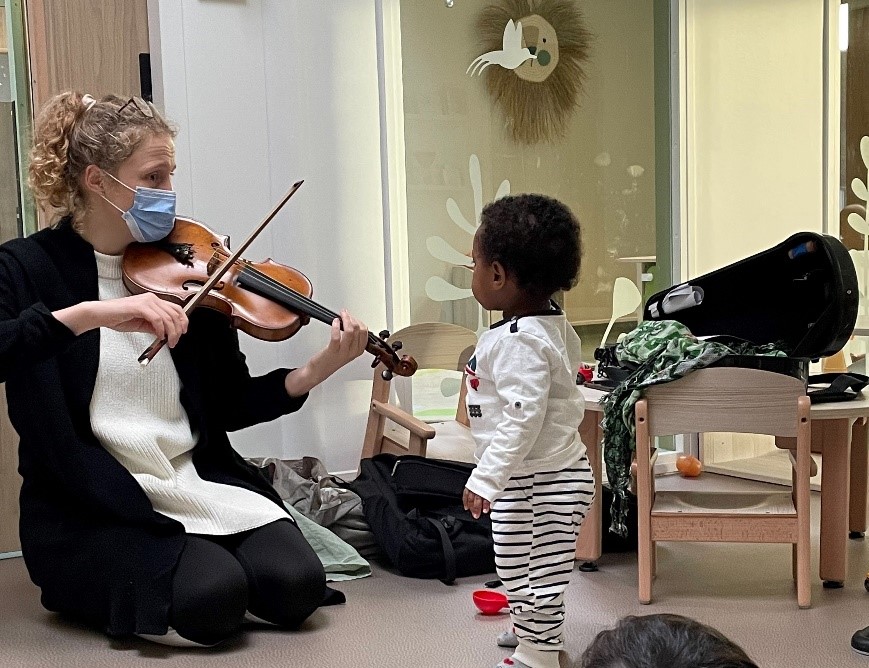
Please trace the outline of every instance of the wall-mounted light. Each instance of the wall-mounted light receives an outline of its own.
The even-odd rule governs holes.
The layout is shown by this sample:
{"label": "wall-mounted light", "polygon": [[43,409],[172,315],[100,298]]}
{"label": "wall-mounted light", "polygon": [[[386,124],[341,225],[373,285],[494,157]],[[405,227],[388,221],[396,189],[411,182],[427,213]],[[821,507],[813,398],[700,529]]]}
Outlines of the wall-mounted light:
{"label": "wall-mounted light", "polygon": [[452,8],[454,5],[454,0],[444,0],[444,3],[447,8]]}
{"label": "wall-mounted light", "polygon": [[845,52],[848,50],[849,42],[849,6],[847,2],[840,5],[839,14],[839,47],[841,52]]}

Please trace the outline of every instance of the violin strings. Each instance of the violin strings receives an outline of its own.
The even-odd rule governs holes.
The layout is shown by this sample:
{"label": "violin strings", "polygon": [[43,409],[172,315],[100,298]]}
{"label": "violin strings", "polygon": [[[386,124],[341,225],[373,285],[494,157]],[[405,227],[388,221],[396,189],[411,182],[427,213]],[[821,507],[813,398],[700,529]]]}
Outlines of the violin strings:
{"label": "violin strings", "polygon": [[311,311],[310,315],[317,316],[322,316],[330,321],[339,316],[293,289],[276,280],[264,273],[250,267],[245,267],[241,271],[261,285],[265,286],[269,286],[284,295],[290,300]]}
{"label": "violin strings", "polygon": [[[274,288],[291,299],[316,312],[311,314],[316,316],[317,314],[330,319],[329,323],[336,318],[341,318],[335,313],[264,273],[250,266],[246,266],[241,270],[254,280],[262,285],[268,285]],[[370,343],[382,346],[382,340],[369,332],[368,339]]]}
{"label": "violin strings", "polygon": [[[236,260],[236,263],[241,265],[241,272],[247,275],[260,285],[269,286],[283,294],[291,301],[295,301],[311,311],[310,315],[323,318],[329,318],[329,323],[340,316],[295,290],[259,270],[240,260]],[[381,338],[369,332],[368,339],[370,343],[382,348],[384,343]],[[220,251],[215,251],[216,256]],[[391,352],[391,348],[385,347]]]}
{"label": "violin strings", "polygon": [[[303,307],[308,308],[312,311],[311,315],[315,317],[320,316],[324,318],[328,317],[331,320],[339,316],[293,289],[267,275],[251,266],[243,260],[236,260],[235,263],[241,266],[241,272],[252,278],[261,285],[269,286],[285,295],[289,299],[298,303]],[[223,251],[215,250],[213,255],[225,255]]]}

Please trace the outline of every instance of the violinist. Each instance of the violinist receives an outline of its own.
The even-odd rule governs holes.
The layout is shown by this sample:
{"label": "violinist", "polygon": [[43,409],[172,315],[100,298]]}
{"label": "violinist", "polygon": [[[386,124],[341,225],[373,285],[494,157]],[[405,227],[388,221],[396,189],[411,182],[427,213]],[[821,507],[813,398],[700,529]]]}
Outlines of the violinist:
{"label": "violinist", "polygon": [[[49,100],[37,119],[28,180],[37,202],[60,213],[54,226],[0,246],[0,380],[6,383],[10,420],[20,436],[20,537],[25,563],[45,607],[115,636],[137,635],[166,645],[212,646],[238,633],[245,619],[296,629],[330,595],[322,565],[264,477],[232,449],[226,433],[277,418],[300,409],[310,390],[363,352],[368,336],[367,327],[345,311],[332,324],[328,345],[299,369],[282,368],[258,377],[250,376],[235,331],[219,312],[203,309],[189,311],[149,293],[131,296],[121,279],[123,251],[134,241],[155,242],[172,232],[175,215],[173,128],[152,105],[138,98],[92,97],[69,91]],[[136,358],[157,337],[169,346],[143,368]]]}

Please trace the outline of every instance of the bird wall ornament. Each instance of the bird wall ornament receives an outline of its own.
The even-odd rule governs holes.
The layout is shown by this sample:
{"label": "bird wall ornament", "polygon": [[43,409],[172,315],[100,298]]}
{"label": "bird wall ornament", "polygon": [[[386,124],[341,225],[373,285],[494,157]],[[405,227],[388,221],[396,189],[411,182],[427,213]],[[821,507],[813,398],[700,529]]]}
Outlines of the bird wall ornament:
{"label": "bird wall ornament", "polygon": [[526,47],[522,47],[522,24],[511,19],[507,23],[504,30],[501,49],[483,54],[473,61],[466,72],[472,75],[480,75],[484,69],[490,65],[495,64],[510,70],[514,70],[528,60],[538,58]]}

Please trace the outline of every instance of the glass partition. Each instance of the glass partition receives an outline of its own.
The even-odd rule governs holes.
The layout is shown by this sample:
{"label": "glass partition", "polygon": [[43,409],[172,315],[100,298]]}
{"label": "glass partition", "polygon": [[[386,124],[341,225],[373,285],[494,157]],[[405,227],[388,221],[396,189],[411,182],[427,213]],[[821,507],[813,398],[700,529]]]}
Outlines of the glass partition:
{"label": "glass partition", "polygon": [[866,295],[869,284],[869,228],[866,215],[869,179],[869,0],[850,0],[840,5],[838,20],[841,94],[840,141],[841,146],[838,230],[839,236],[848,248],[855,265],[860,293],[860,304],[856,331],[857,337],[846,346],[843,359],[839,363],[861,372],[865,372],[866,336],[869,332],[869,300]]}
{"label": "glass partition", "polygon": [[[669,190],[669,162],[655,153],[669,154],[667,137],[656,139],[656,66],[668,82],[667,31],[663,32],[665,62],[656,61],[656,11],[663,12],[666,27],[669,3],[650,0],[591,0],[573,3],[519,0],[483,2],[464,0],[429,1],[403,0],[400,5],[402,117],[404,146],[408,276],[411,322],[445,321],[481,331],[490,321],[470,295],[470,271],[463,266],[483,204],[508,193],[536,192],[556,197],[572,208],[581,222],[584,248],[580,285],[562,297],[567,314],[583,339],[586,358],[590,360],[612,313],[613,287],[619,276],[646,287],[653,274],[661,274],[668,285],[669,267],[656,266],[656,230],[662,225],[669,239],[669,206],[661,208],[655,194]],[[511,62],[507,30],[528,54],[537,53],[520,64]],[[636,313],[623,314],[608,340],[636,325]],[[668,90],[658,104],[668,114]]]}
{"label": "glass partition", "polygon": [[21,232],[21,213],[18,171],[15,108],[14,104],[15,96],[13,85],[14,79],[10,70],[10,59],[6,9],[4,0],[0,0],[0,242],[19,236]]}

